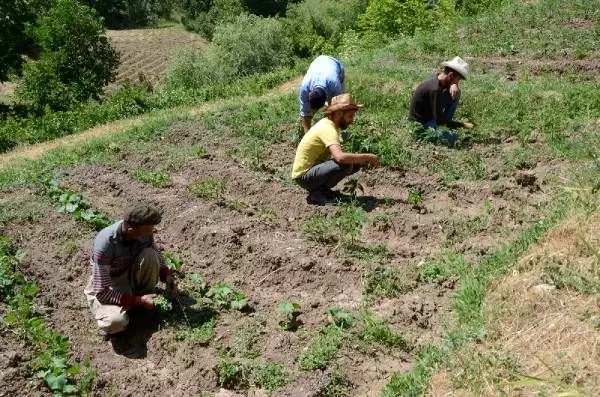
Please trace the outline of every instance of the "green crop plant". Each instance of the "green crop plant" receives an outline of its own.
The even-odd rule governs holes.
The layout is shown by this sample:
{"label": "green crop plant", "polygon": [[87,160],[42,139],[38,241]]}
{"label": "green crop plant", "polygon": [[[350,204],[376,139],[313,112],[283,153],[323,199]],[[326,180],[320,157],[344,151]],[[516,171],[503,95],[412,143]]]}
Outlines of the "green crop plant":
{"label": "green crop plant", "polygon": [[210,156],[210,155],[204,146],[200,145],[199,145],[194,148],[194,152],[196,156],[203,159],[211,157]]}
{"label": "green crop plant", "polygon": [[203,295],[207,290],[208,285],[204,279],[201,275],[196,273],[192,273],[189,277],[193,284],[192,289],[196,292],[201,295]]}
{"label": "green crop plant", "polygon": [[344,184],[342,190],[342,192],[349,195],[353,198],[357,197],[357,192],[360,191],[363,195],[365,190],[363,185],[359,183],[357,179],[353,178],[349,178]]}
{"label": "green crop plant", "polygon": [[99,230],[110,225],[112,221],[102,213],[91,209],[88,201],[83,196],[61,186],[56,180],[51,179],[47,179],[42,182],[42,194],[48,197],[58,205],[57,209],[61,212],[71,214],[74,220],[86,222],[95,229]]}
{"label": "green crop plant", "polygon": [[392,226],[392,223],[390,218],[388,214],[379,214],[372,218],[372,225],[378,229],[379,230],[384,232],[389,230]]}
{"label": "green crop plant", "polygon": [[183,259],[178,255],[165,252],[164,254],[163,252],[164,262],[165,266],[171,270],[179,273],[184,263]]}
{"label": "green crop plant", "polygon": [[352,315],[338,307],[328,307],[327,312],[330,316],[332,323],[341,328],[347,328],[353,325],[354,319]]}
{"label": "green crop plant", "polygon": [[172,311],[173,310],[173,306],[171,302],[163,296],[161,295],[156,295],[153,299],[154,306],[155,306],[157,310],[161,313],[168,313]]}
{"label": "green crop plant", "polygon": [[230,308],[234,310],[243,310],[248,307],[248,300],[245,294],[236,291],[228,285],[223,283],[212,285],[206,293],[206,297],[209,298],[216,307],[221,309],[226,308]]}
{"label": "green crop plant", "polygon": [[150,184],[155,187],[162,188],[170,187],[172,184],[171,176],[166,170],[158,171],[151,171],[140,169],[135,171],[135,176],[139,181]]}
{"label": "green crop plant", "polygon": [[219,199],[223,197],[226,189],[224,180],[218,179],[207,179],[205,180],[198,180],[193,182],[188,186],[188,190],[192,193],[201,198],[212,199]]}
{"label": "green crop plant", "polygon": [[177,339],[182,340],[186,340],[195,342],[201,345],[206,345],[211,341],[214,336],[215,319],[213,318],[198,325],[194,325],[179,332],[176,336]]}
{"label": "green crop plant", "polygon": [[297,318],[301,313],[299,304],[294,302],[281,302],[277,308],[277,312],[284,317],[279,323],[280,327],[285,330],[290,331],[296,331],[303,322]]}
{"label": "green crop plant", "polygon": [[71,346],[68,338],[48,326],[44,317],[39,315],[37,306],[38,296],[38,289],[35,283],[28,280],[18,269],[18,264],[23,260],[23,254],[13,246],[9,238],[0,236],[0,300],[5,304],[2,320],[3,325],[15,333],[20,340],[32,351],[32,361],[30,366],[39,378],[43,380],[52,393],[59,396],[73,394],[85,395],[91,391],[91,385],[96,373],[90,368],[89,360],[85,360],[81,363],[72,360],[70,350]]}
{"label": "green crop plant", "polygon": [[422,196],[422,192],[420,190],[414,189],[409,189],[407,200],[407,203],[413,207],[420,207],[424,201]]}

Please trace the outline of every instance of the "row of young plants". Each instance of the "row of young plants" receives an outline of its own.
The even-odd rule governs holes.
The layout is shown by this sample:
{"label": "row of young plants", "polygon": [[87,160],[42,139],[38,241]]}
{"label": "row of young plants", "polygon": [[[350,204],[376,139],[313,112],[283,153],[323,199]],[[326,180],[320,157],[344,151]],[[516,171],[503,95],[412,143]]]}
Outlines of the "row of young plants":
{"label": "row of young plants", "polygon": [[[236,290],[226,283],[209,284],[201,275],[196,273],[186,274],[184,270],[185,264],[182,256],[166,252],[164,256],[165,264],[179,280],[182,296],[157,295],[153,301],[163,321],[176,330],[175,338],[202,345],[208,345],[214,336],[214,331],[220,312],[224,310],[233,310],[244,312],[251,310],[247,295]],[[237,357],[233,349],[225,348],[220,351],[219,361],[214,370],[218,375],[219,386],[232,387],[245,387],[253,385],[272,391],[288,383],[289,375],[280,364],[259,360],[258,356],[252,357]],[[43,189],[41,193],[50,198],[58,204],[57,208],[60,212],[72,214],[74,219],[85,223],[97,229],[112,223],[106,215],[92,209],[88,201],[81,195],[63,187],[56,180],[47,179],[42,182]],[[286,309],[281,309],[282,315],[286,318]],[[183,319],[184,327],[179,326]],[[189,302],[190,297],[194,303]]]}
{"label": "row of young plants", "polygon": [[6,310],[0,319],[0,326],[14,333],[19,341],[23,341],[27,349],[31,350],[33,358],[29,366],[55,396],[69,395],[73,394],[86,395],[90,393],[96,374],[92,369],[88,359],[79,362],[71,358],[71,346],[68,338],[58,331],[48,326],[46,319],[40,314],[41,310],[38,300],[38,288],[35,282],[28,279],[19,268],[24,258],[24,252],[17,249],[8,237],[0,236],[0,302],[6,305]]}

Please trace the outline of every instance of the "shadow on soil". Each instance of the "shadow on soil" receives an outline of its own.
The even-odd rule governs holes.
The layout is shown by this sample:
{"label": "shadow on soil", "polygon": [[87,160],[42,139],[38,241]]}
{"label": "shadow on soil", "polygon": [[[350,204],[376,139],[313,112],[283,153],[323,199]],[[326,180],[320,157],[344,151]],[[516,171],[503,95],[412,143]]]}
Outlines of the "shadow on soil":
{"label": "shadow on soil", "polygon": [[114,352],[119,355],[132,359],[142,359],[147,357],[148,349],[148,342],[153,334],[160,329],[161,324],[168,324],[172,325],[181,324],[198,327],[205,323],[210,321],[218,315],[218,312],[209,307],[197,307],[197,301],[193,298],[184,293],[180,293],[177,299],[173,299],[173,312],[165,316],[158,313],[153,313],[139,308],[135,308],[129,311],[130,322],[128,329],[119,334],[112,337],[111,342]]}

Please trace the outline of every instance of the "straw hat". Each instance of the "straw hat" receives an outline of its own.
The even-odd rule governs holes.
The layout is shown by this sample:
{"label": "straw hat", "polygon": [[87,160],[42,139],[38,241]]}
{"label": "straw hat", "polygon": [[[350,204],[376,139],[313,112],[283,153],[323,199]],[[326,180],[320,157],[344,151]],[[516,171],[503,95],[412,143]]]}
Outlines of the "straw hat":
{"label": "straw hat", "polygon": [[324,110],[325,114],[330,114],[336,111],[345,110],[357,110],[365,106],[363,104],[359,104],[355,102],[350,94],[347,93],[336,96],[332,98],[329,105]]}
{"label": "straw hat", "polygon": [[442,62],[442,65],[451,69],[455,71],[461,75],[465,80],[468,78],[469,72],[469,68],[467,63],[461,58],[457,56],[451,60]]}

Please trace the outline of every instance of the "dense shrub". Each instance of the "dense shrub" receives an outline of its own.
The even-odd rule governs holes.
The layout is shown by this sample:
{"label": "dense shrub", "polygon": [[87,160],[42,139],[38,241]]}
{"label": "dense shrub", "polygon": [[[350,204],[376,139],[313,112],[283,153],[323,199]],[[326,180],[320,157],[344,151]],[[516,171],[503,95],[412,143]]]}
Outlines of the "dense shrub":
{"label": "dense shrub", "polygon": [[102,103],[87,104],[67,111],[58,112],[47,110],[41,115],[32,114],[28,117],[9,116],[0,123],[0,153],[8,151],[19,144],[40,142],[66,135],[91,127],[98,124],[122,118],[126,118],[141,114],[147,111],[151,106],[149,94],[145,87],[134,85],[130,85],[122,88]]}
{"label": "dense shrub", "polygon": [[291,4],[288,8],[284,22],[286,32],[292,41],[294,52],[300,56],[311,56],[323,53],[333,53],[343,35],[343,31],[355,27],[358,16],[367,8],[368,0],[341,0],[337,1],[317,0],[306,0],[297,4]]}
{"label": "dense shrub", "polygon": [[364,14],[359,17],[358,25],[363,31],[376,32],[388,36],[396,36],[400,34],[413,35],[416,29],[430,30],[444,21],[454,11],[454,5],[452,0],[441,0],[435,5],[429,1],[421,0],[372,0],[366,10]]}
{"label": "dense shrub", "polygon": [[248,75],[267,72],[283,65],[290,64],[291,60],[290,41],[284,33],[283,25],[275,18],[264,18],[250,14],[241,14],[232,23],[217,25],[213,42],[224,51],[224,62],[235,70],[237,75]]}
{"label": "dense shrub", "polygon": [[75,0],[54,0],[48,14],[40,18],[37,26],[31,29],[32,36],[42,49],[42,54],[39,60],[28,61],[25,66],[23,79],[18,87],[17,92],[20,98],[31,103],[35,109],[41,110],[44,106],[56,111],[66,109],[91,98],[98,99],[105,85],[114,80],[119,61],[119,57],[108,41],[101,19],[95,11]]}
{"label": "dense shrub", "polygon": [[186,12],[182,18],[182,22],[187,29],[194,31],[200,34],[206,39],[211,40],[213,36],[215,29],[218,24],[231,23],[240,15],[246,13],[246,9],[241,0],[213,0],[209,3],[211,7],[205,11],[199,11],[203,7],[193,8],[194,12]]}
{"label": "dense shrub", "polygon": [[236,73],[233,66],[225,61],[226,57],[224,50],[219,47],[214,46],[210,46],[204,50],[188,49],[181,51],[172,63],[167,77],[166,86],[167,90],[179,90],[184,89],[197,90],[209,85],[220,84],[230,81]]}

